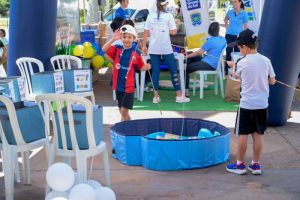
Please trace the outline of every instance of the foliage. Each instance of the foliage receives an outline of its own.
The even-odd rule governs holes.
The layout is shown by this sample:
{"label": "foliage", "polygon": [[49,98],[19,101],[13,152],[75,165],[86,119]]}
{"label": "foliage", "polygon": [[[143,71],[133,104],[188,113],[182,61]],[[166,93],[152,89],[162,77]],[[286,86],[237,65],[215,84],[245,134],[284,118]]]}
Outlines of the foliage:
{"label": "foliage", "polygon": [[7,16],[7,12],[9,11],[9,7],[10,5],[9,0],[0,0],[0,15],[3,16]]}

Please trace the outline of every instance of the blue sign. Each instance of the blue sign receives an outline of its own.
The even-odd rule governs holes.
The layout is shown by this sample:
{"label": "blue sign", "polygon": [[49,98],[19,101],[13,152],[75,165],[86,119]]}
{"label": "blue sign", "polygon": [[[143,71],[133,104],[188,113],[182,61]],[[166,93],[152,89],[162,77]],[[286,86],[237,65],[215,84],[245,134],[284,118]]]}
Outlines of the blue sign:
{"label": "blue sign", "polygon": [[187,8],[188,11],[201,8],[200,0],[186,0]]}
{"label": "blue sign", "polygon": [[190,15],[192,23],[193,26],[200,25],[201,25],[201,14],[199,13],[194,13]]}

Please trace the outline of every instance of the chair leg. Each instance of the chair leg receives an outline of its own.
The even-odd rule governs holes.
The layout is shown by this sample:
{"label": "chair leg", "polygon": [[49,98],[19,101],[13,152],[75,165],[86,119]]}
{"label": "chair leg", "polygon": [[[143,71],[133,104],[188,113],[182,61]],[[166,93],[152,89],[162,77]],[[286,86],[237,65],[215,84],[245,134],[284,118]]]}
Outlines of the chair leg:
{"label": "chair leg", "polygon": [[21,182],[20,176],[20,172],[18,158],[18,153],[16,153],[15,157],[14,155],[15,168],[14,169],[16,182],[19,183]]}
{"label": "chair leg", "polygon": [[93,104],[94,106],[95,104],[95,96],[93,91],[92,90],[91,100]]}
{"label": "chair leg", "polygon": [[29,152],[27,151],[25,152],[20,153],[22,154],[23,172],[24,176],[24,183],[25,185],[29,185],[31,184],[30,173],[30,167],[29,156]]}
{"label": "chair leg", "polygon": [[201,72],[199,76],[200,76],[199,82],[200,88],[200,93],[199,91],[200,95],[200,99],[203,99],[203,95],[204,83],[204,74],[202,73]]}
{"label": "chair leg", "polygon": [[143,101],[144,92],[145,82],[146,71],[141,71],[141,77],[140,92],[140,96],[139,100],[142,101]]}
{"label": "chair leg", "polygon": [[220,85],[221,95],[224,99],[224,92],[223,79],[220,73],[219,75]]}
{"label": "chair leg", "polygon": [[[197,74],[194,74],[193,83],[193,96],[195,96],[196,86],[197,78]],[[200,80],[199,79],[199,81],[200,81]]]}
{"label": "chair leg", "polygon": [[80,153],[76,155],[77,171],[78,169],[79,182],[82,183],[86,183],[87,181],[87,158],[84,154],[80,154]]}
{"label": "chair leg", "polygon": [[215,78],[214,83],[214,87],[215,95],[218,95],[218,74],[215,74],[214,77]]}
{"label": "chair leg", "polygon": [[14,165],[14,158],[15,156],[12,149],[11,148],[7,148],[6,151],[4,147],[3,154],[3,170],[5,175],[4,178],[5,186],[5,190],[6,200],[13,200],[14,198],[14,174],[12,166]]}
{"label": "chair leg", "polygon": [[139,101],[140,97],[140,87],[139,78],[139,74],[137,73],[135,73],[136,85],[136,97]]}
{"label": "chair leg", "polygon": [[107,186],[111,188],[110,173],[109,163],[108,154],[106,147],[105,146],[105,150],[103,152],[104,169],[105,181]]}

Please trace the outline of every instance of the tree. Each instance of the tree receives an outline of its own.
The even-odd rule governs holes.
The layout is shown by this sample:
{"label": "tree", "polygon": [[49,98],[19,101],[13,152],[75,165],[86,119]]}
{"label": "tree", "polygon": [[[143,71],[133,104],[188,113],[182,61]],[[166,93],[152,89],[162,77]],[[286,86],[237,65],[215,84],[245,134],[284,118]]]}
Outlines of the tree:
{"label": "tree", "polygon": [[9,11],[9,7],[10,5],[9,0],[0,0],[0,15],[5,16],[6,16],[8,11]]}

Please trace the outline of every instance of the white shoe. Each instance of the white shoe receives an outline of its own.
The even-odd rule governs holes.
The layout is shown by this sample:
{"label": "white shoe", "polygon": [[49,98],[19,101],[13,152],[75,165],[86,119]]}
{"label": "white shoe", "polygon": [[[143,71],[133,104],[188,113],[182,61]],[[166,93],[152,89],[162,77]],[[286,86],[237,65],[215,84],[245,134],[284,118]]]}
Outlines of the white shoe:
{"label": "white shoe", "polygon": [[177,96],[176,97],[176,102],[179,103],[185,103],[190,102],[190,98],[188,98],[184,96],[179,96],[181,97]]}
{"label": "white shoe", "polygon": [[153,103],[156,104],[160,102],[161,102],[161,100],[159,96],[157,97],[153,97]]}

